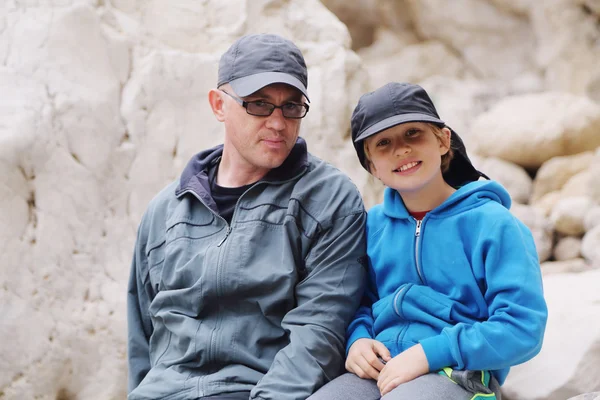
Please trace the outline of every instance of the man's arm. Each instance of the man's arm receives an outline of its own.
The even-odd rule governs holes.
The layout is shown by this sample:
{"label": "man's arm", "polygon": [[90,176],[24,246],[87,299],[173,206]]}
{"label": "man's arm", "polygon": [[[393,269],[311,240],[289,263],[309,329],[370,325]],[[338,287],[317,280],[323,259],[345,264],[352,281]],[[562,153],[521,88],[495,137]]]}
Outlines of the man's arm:
{"label": "man's arm", "polygon": [[133,257],[128,285],[127,302],[128,344],[128,393],[138,386],[150,369],[149,348],[149,341],[152,331],[152,323],[149,314],[149,307],[151,300],[151,295],[152,291],[148,273],[148,265],[142,238],[142,226],[140,226]]}
{"label": "man's arm", "polygon": [[289,400],[306,398],[318,388],[341,373],[345,351],[344,340],[346,328],[356,310],[363,292],[365,270],[361,263],[366,251],[365,236],[365,227],[366,213],[360,212],[335,220],[323,231],[306,259],[308,276],[296,286],[297,307],[288,312],[282,322],[282,327],[289,332],[290,343],[278,352],[270,369],[251,392],[251,399]]}

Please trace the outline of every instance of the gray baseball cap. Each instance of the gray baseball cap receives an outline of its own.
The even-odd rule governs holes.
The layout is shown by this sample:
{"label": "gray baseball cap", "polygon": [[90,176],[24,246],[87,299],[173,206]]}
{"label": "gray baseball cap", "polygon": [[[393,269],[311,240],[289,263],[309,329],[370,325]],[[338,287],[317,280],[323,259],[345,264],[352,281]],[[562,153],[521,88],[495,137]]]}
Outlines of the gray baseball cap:
{"label": "gray baseball cap", "polygon": [[294,43],[280,36],[272,34],[254,34],[244,36],[235,41],[232,45],[222,56],[219,63],[218,80],[217,88],[228,82],[239,97],[246,97],[268,85],[276,83],[283,83],[294,87],[301,91],[308,101],[307,87],[308,83],[307,68],[302,53]]}

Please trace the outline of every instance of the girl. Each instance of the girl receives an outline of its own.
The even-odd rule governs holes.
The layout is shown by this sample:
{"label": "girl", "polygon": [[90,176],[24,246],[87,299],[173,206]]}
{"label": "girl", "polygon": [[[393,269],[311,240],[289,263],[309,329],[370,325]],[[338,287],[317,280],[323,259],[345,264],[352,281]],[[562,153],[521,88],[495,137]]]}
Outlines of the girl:
{"label": "girl", "polygon": [[541,347],[547,316],[539,264],[532,236],[528,228],[509,212],[511,200],[504,188],[494,181],[478,181],[481,175],[469,162],[462,140],[440,119],[428,94],[419,85],[391,83],[375,91],[362,96],[352,115],[352,137],[361,165],[386,185],[383,203],[372,208],[367,218],[367,253],[369,261],[369,287],[347,333],[347,374],[335,379],[308,399],[315,400],[358,399],[411,400],[448,399],[500,399],[500,386],[504,381],[511,366],[527,361],[538,353]]}

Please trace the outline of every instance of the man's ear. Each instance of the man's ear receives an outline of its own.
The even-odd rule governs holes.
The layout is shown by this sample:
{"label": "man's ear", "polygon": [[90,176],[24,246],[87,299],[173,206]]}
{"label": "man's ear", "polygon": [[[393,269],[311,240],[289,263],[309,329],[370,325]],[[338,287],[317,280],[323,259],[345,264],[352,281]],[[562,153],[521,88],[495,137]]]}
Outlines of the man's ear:
{"label": "man's ear", "polygon": [[443,134],[441,139],[440,137],[440,151],[441,155],[445,155],[449,151],[451,144],[451,132],[449,128],[445,127],[441,129],[441,130]]}
{"label": "man's ear", "polygon": [[217,89],[211,89],[208,93],[208,100],[212,110],[214,114],[218,121],[224,122],[225,118],[225,114],[224,110],[225,106],[223,97],[222,96],[222,92]]}

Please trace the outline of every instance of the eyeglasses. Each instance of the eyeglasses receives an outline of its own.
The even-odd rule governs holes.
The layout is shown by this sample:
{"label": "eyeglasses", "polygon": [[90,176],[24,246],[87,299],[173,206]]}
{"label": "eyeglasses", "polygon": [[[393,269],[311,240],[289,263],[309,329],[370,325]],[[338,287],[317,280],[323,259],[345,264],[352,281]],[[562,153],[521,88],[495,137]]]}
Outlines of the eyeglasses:
{"label": "eyeglasses", "polygon": [[220,90],[235,100],[239,104],[246,109],[247,113],[254,116],[270,116],[274,111],[277,108],[281,109],[282,113],[285,118],[298,119],[305,117],[309,109],[309,105],[305,103],[301,104],[289,102],[279,106],[273,104],[265,101],[259,100],[247,102],[221,89]]}

